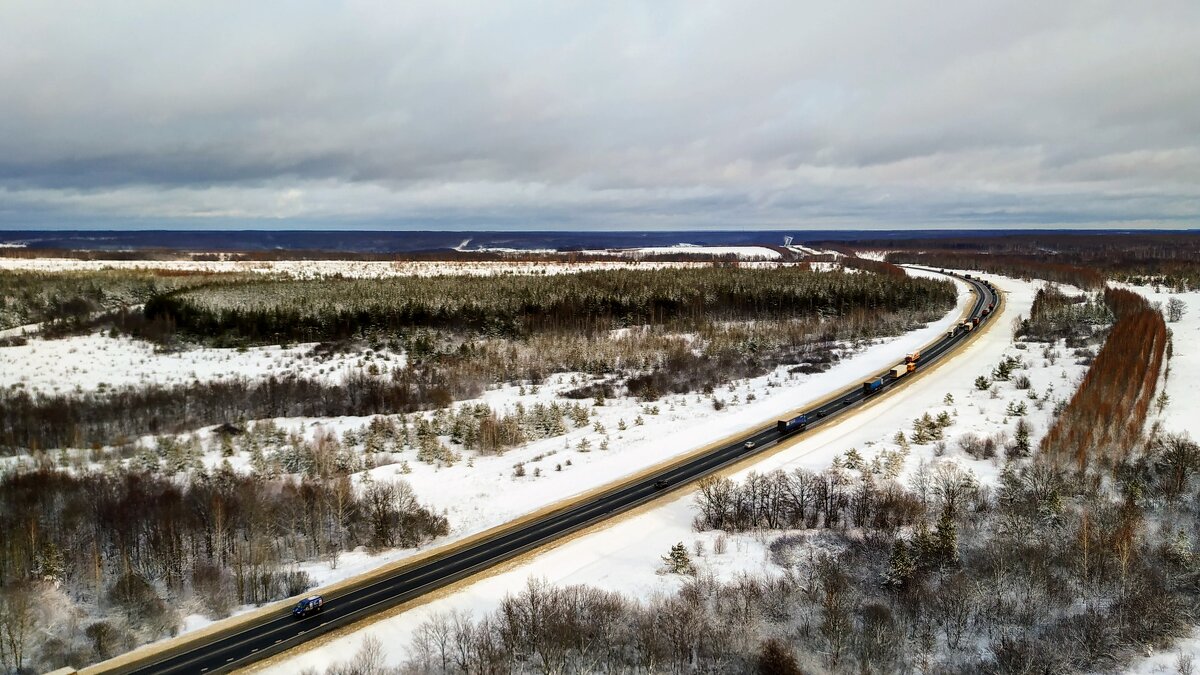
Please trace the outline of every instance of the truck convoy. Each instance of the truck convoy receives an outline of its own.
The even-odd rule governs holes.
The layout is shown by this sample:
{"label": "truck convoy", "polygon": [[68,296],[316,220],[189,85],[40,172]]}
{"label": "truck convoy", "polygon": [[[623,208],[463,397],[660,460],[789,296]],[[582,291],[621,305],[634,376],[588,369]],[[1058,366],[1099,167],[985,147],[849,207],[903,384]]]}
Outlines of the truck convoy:
{"label": "truck convoy", "polygon": [[[888,383],[893,382],[915,371],[922,355],[919,349],[904,355],[904,361],[888,370],[885,374],[873,377],[862,383],[862,397],[868,397],[881,391]],[[994,301],[983,308],[979,316],[953,324],[946,334],[948,338],[952,338],[957,334],[970,332],[992,313],[995,307]],[[777,420],[777,431],[782,436],[803,431],[807,428],[811,418],[807,413],[787,420]],[[856,400],[851,396],[843,399],[842,405],[852,404]],[[814,412],[814,420],[824,416],[824,409]],[[754,447],[753,442],[748,442],[745,447],[750,448]],[[989,288],[993,288],[990,282],[982,282]],[[972,279],[971,275],[963,275],[966,279]]]}
{"label": "truck convoy", "polygon": [[777,421],[777,430],[780,435],[784,435],[805,430],[809,421],[806,414],[802,414],[789,420],[783,420]]}

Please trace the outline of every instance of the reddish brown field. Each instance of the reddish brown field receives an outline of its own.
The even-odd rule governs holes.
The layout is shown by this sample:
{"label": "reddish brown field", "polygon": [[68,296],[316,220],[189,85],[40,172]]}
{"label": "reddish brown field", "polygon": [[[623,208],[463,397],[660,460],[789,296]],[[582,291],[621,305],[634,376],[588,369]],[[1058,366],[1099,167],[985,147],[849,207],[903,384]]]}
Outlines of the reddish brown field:
{"label": "reddish brown field", "polygon": [[1118,318],[1106,341],[1076,392],[1041,444],[1043,454],[1059,465],[1071,462],[1082,472],[1093,459],[1109,456],[1122,457],[1137,445],[1154,395],[1168,340],[1167,328],[1161,313],[1149,307],[1143,297],[1130,291],[1108,288],[1104,299]]}

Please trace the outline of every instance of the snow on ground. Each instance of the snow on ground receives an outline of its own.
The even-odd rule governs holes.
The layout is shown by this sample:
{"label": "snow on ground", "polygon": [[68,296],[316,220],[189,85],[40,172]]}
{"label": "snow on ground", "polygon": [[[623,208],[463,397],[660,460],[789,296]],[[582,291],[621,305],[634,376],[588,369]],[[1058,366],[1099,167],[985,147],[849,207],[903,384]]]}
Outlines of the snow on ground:
{"label": "snow on ground", "polygon": [[[1176,675],[1193,672],[1200,667],[1200,631],[1196,631],[1189,637],[1179,641],[1168,650],[1158,650],[1133,662],[1126,671],[1129,675]],[[1191,671],[1181,666],[1184,664],[1191,665]]]}
{"label": "snow on ground", "polygon": [[[961,283],[957,307],[940,320],[902,336],[875,341],[820,374],[790,374],[784,366],[762,377],[739,381],[714,393],[728,405],[715,411],[710,398],[695,394],[668,397],[649,405],[632,398],[612,398],[593,410],[590,426],[571,430],[567,434],[534,442],[496,456],[475,455],[451,466],[437,466],[417,461],[411,452],[395,454],[395,461],[369,470],[373,480],[407,480],[421,502],[447,515],[452,533],[420,549],[397,549],[373,555],[361,550],[341,553],[335,561],[312,561],[299,565],[320,585],[328,585],[442,544],[461,539],[699,448],[721,438],[776,419],[801,406],[896,364],[905,354],[935,339],[957,320],[972,297]],[[176,359],[169,364],[148,364],[141,370],[157,373],[168,382],[195,375],[216,376],[236,369],[245,375],[270,373],[279,368],[313,367],[298,361],[287,361],[290,352],[276,347],[247,351],[202,349],[175,355],[152,355],[134,342],[122,341],[119,347],[107,346],[122,357],[94,371],[69,373],[69,380],[94,384],[104,377],[112,384],[131,381],[116,376],[121,367],[139,359]],[[577,385],[578,374],[555,374],[535,391],[532,387],[506,386],[491,390],[480,398],[499,412],[550,401],[566,402],[558,394]],[[322,432],[342,433],[363,428],[370,417],[280,418],[273,421],[285,432],[297,432],[310,439]],[[54,344],[35,340],[33,355],[43,354],[41,361],[14,357],[6,363],[19,367],[15,380],[25,379],[31,387],[44,387],[64,376],[63,370],[41,376],[32,369],[49,367],[43,351]],[[209,469],[227,460],[236,471],[249,469],[248,453],[221,458],[211,428],[198,434],[208,449],[202,461]],[[103,355],[105,348],[99,337],[60,341],[65,351],[85,345]],[[204,624],[199,616],[187,616],[185,630]],[[513,475],[517,463],[526,468],[523,478]],[[148,436],[140,441],[148,446],[154,440]],[[239,607],[237,614],[253,608]],[[0,349],[0,356],[14,348]],[[606,438],[610,447],[600,449]]]}
{"label": "snow on ground", "polygon": [[631,249],[611,249],[583,251],[583,253],[594,255],[616,255],[636,257],[642,255],[703,255],[722,256],[733,255],[740,258],[755,259],[777,259],[782,256],[777,250],[763,246],[708,246],[689,244],[677,244],[672,246],[646,247]]}
{"label": "snow on ground", "polygon": [[[382,639],[390,663],[402,663],[414,629],[432,615],[463,610],[478,616],[494,610],[506,595],[519,591],[531,577],[557,584],[585,584],[622,591],[636,598],[675,592],[683,581],[677,576],[655,573],[671,544],[701,542],[705,553],[695,558],[699,565],[725,580],[740,572],[771,572],[767,549],[771,535],[728,535],[726,553],[714,553],[716,533],[694,533],[690,526],[694,514],[691,490],[684,489],[658,502],[658,506],[562,544],[501,573],[480,580],[450,594],[307,651],[295,653],[268,666],[266,672],[285,673],[312,666],[321,667],[350,658],[368,633]],[[964,432],[993,432],[1000,424],[1011,430],[1015,421],[1004,414],[1009,403],[1027,401],[1028,417],[1034,425],[1033,444],[1045,431],[1053,405],[1047,402],[1042,411],[1035,408],[1026,391],[1016,389],[1012,381],[997,384],[997,398],[973,386],[976,375],[988,375],[1005,356],[1021,356],[1031,368],[1025,371],[1040,397],[1052,386],[1052,397],[1069,396],[1085,369],[1063,354],[1050,365],[1037,346],[1017,350],[1012,340],[1011,321],[1027,314],[1039,284],[987,276],[1006,291],[1006,304],[997,324],[955,355],[953,360],[915,379],[897,394],[876,401],[847,418],[801,436],[789,447],[732,476],[738,480],[750,471],[799,468],[821,470],[852,447],[868,460],[897,448],[891,441],[897,430],[911,431],[913,418],[921,412],[957,411],[954,425],[947,430],[946,460],[963,463],[987,481],[997,474],[1000,460],[974,460],[964,454],[952,440]],[[796,387],[764,396],[753,412],[745,405],[729,416],[696,410],[678,425],[656,426],[650,438],[671,438],[672,454],[749,426],[749,420],[783,412],[805,401],[811,401],[892,364],[899,355],[930,340],[952,320],[948,318],[922,331],[874,348]],[[907,457],[905,471],[912,472],[923,461],[935,461],[935,445],[914,445]],[[484,492],[476,498],[490,509],[519,510],[506,502],[523,499],[524,490],[509,490],[501,500],[488,499]],[[625,473],[634,470],[625,454],[641,457],[663,443],[636,443],[636,452],[620,454]],[[602,460],[588,474],[612,471]],[[945,394],[952,394],[955,403],[945,404]],[[452,480],[441,483],[444,490],[457,482]]]}
{"label": "snow on ground", "polygon": [[[235,261],[225,260],[203,261],[177,260],[81,260],[65,258],[0,258],[0,271],[32,271],[49,272],[115,270],[153,270],[273,274],[300,279],[325,278],[335,276],[355,278],[383,278],[399,276],[472,275],[487,276],[505,274],[558,274],[600,270],[641,269],[670,269],[710,266],[709,262],[673,262],[615,259],[611,261],[577,262],[527,262],[515,261],[493,262],[303,260],[289,261]],[[779,263],[749,261],[745,265],[773,267]],[[778,257],[777,253],[769,249],[761,249],[775,255],[759,257]]]}
{"label": "snow on ground", "polygon": [[23,387],[29,391],[48,394],[89,391],[120,386],[153,384],[168,385],[226,380],[238,378],[257,379],[289,374],[338,382],[347,374],[376,366],[382,373],[405,364],[405,355],[384,349],[369,355],[361,353],[339,353],[321,357],[310,355],[314,344],[301,344],[289,347],[271,346],[236,349],[193,348],[175,352],[157,352],[153,344],[124,337],[116,338],[99,333],[90,335],[48,340],[31,337],[25,345],[0,348],[0,387]]}
{"label": "snow on ground", "polygon": [[861,273],[862,270],[844,267],[840,262],[828,262],[818,261],[809,263],[810,267],[813,271],[823,272],[834,271],[841,271],[848,274],[854,274]]}
{"label": "snow on ground", "polygon": [[1141,294],[1153,303],[1160,303],[1164,308],[1171,299],[1181,300],[1185,306],[1185,311],[1180,321],[1166,324],[1173,335],[1173,353],[1169,363],[1169,374],[1166,381],[1166,391],[1170,400],[1162,416],[1164,427],[1171,431],[1186,432],[1194,439],[1200,439],[1200,416],[1191,414],[1200,398],[1200,351],[1190,347],[1200,343],[1200,291],[1172,293],[1164,289],[1156,292],[1154,287],[1122,285],[1127,288]]}
{"label": "snow on ground", "polygon": [[[1167,432],[1185,432],[1195,440],[1200,440],[1200,417],[1195,414],[1196,402],[1200,400],[1200,351],[1192,346],[1200,343],[1200,291],[1172,293],[1165,289],[1156,290],[1151,286],[1137,286],[1125,284],[1115,284],[1138,292],[1154,303],[1161,303],[1164,308],[1173,297],[1183,301],[1186,309],[1180,321],[1167,324],[1172,334],[1173,352],[1168,364],[1169,373],[1164,386],[1170,401],[1161,414],[1151,417],[1151,421],[1159,420]],[[1191,635],[1170,648],[1158,651],[1131,664],[1129,672],[1144,675],[1183,672],[1178,669],[1180,655],[1193,658],[1193,668],[1200,671],[1200,627],[1193,629]]]}
{"label": "snow on ground", "polygon": [[825,251],[816,249],[799,244],[793,244],[785,247],[794,252],[809,255],[831,255],[835,257],[842,257],[846,254],[840,252],[831,250]]}

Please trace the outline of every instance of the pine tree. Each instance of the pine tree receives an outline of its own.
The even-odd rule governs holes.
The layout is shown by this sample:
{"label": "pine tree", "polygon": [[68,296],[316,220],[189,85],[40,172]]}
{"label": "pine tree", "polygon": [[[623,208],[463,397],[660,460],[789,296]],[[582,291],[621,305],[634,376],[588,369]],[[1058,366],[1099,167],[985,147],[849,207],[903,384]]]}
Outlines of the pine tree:
{"label": "pine tree", "polygon": [[888,566],[884,573],[883,583],[885,587],[899,590],[907,586],[916,573],[917,567],[916,562],[913,557],[908,544],[901,538],[897,538],[890,556]]}
{"label": "pine tree", "polygon": [[845,453],[845,467],[852,470],[859,470],[864,466],[864,462],[863,458],[856,448],[852,448]]}
{"label": "pine tree", "polygon": [[265,456],[262,449],[259,445],[255,444],[251,452],[250,463],[251,468],[257,476],[267,477],[269,473],[269,467]]}
{"label": "pine tree", "polygon": [[956,526],[950,512],[949,508],[944,508],[939,518],[933,534],[934,551],[936,563],[940,566],[947,566],[956,564],[958,559],[958,547]]}
{"label": "pine tree", "polygon": [[672,546],[668,555],[662,557],[664,565],[663,568],[664,572],[673,574],[690,575],[695,573],[695,569],[690,559],[690,556],[686,547],[682,542]]}
{"label": "pine tree", "polygon": [[929,569],[936,566],[936,555],[934,539],[930,532],[925,521],[921,518],[915,528],[911,545],[911,554],[915,559],[920,568]]}
{"label": "pine tree", "polygon": [[1010,456],[1017,457],[1027,457],[1030,453],[1031,449],[1030,434],[1030,426],[1024,418],[1019,418],[1017,422],[1015,433],[1015,441]]}

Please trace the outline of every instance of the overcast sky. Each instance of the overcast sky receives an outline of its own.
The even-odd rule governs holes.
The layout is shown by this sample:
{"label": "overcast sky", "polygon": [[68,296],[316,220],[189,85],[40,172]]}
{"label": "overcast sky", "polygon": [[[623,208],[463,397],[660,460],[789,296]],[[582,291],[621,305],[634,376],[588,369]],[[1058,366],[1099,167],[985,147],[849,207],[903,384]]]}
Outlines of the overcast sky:
{"label": "overcast sky", "polygon": [[0,227],[176,226],[602,229],[788,227],[994,227],[1011,225],[1200,227],[1200,0],[1175,1],[899,2],[892,0],[677,2],[245,2],[3,0],[0,4]]}

